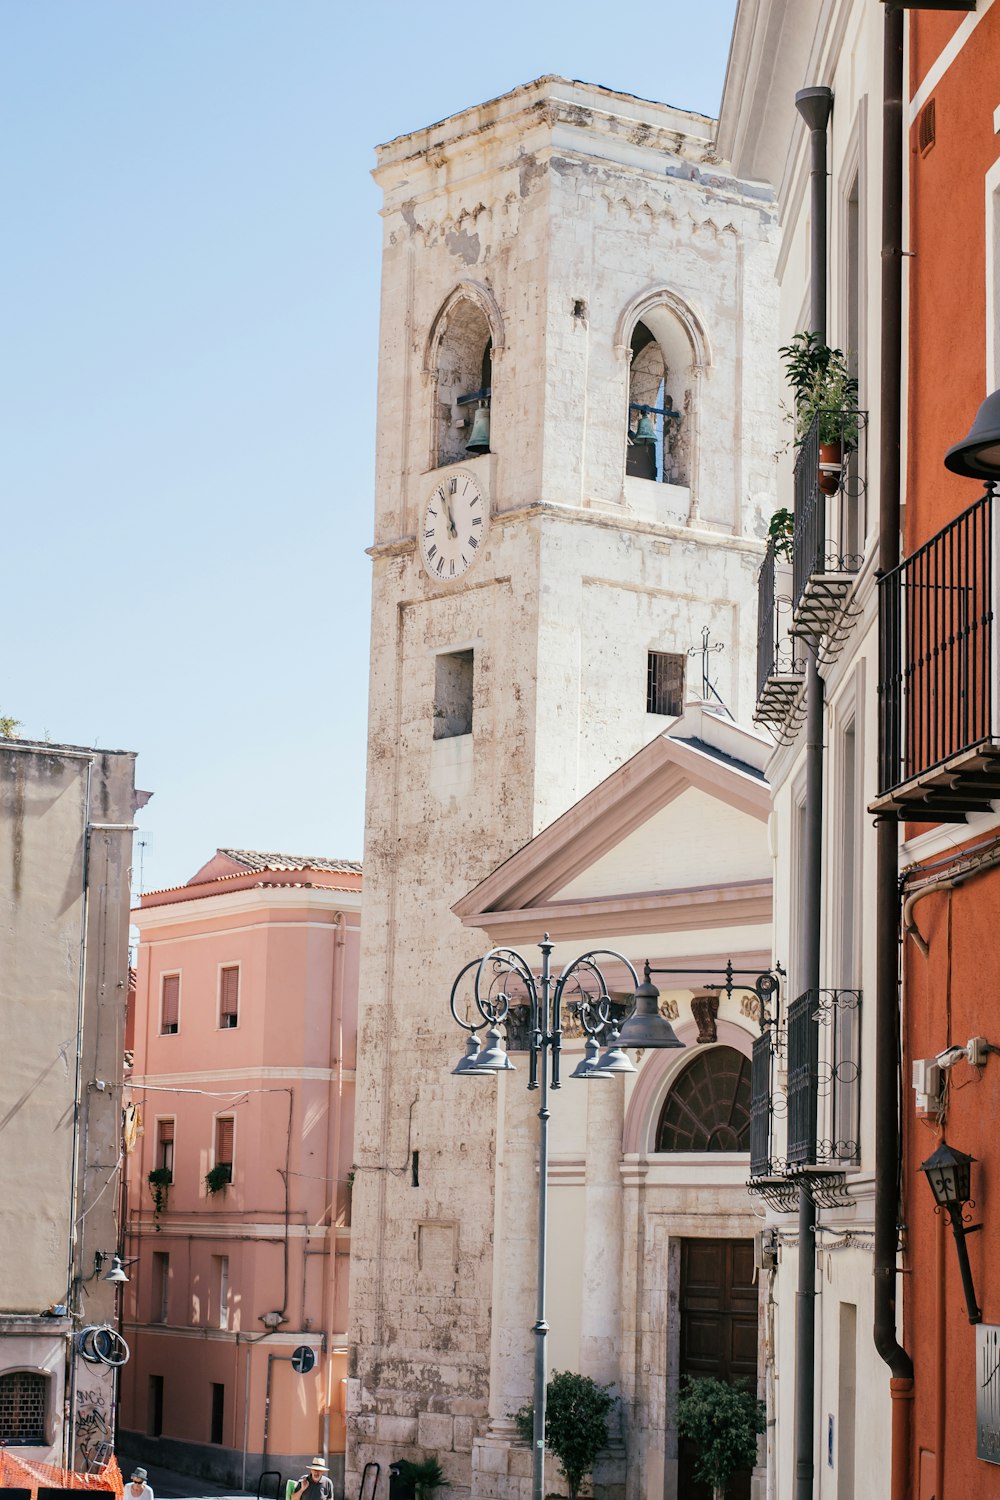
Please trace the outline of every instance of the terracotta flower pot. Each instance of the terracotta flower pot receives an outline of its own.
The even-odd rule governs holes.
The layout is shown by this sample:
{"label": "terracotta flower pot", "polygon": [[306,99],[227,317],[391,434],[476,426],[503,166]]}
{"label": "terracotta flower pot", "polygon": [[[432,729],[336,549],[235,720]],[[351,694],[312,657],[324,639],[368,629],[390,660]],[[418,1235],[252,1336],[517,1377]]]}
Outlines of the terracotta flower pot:
{"label": "terracotta flower pot", "polygon": [[843,466],[842,444],[838,442],[819,443],[819,472],[818,481],[820,490],[827,495],[834,495],[840,486]]}

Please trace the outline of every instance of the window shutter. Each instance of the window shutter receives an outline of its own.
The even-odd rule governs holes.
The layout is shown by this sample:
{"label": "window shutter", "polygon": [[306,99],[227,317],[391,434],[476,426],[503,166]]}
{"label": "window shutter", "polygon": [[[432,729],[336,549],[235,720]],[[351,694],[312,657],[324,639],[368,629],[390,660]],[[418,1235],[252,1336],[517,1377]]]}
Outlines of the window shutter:
{"label": "window shutter", "polygon": [[159,1137],[159,1141],[161,1145],[168,1144],[172,1144],[174,1140],[174,1135],[175,1123],[173,1119],[166,1119],[160,1121],[158,1125]]}
{"label": "window shutter", "polygon": [[163,975],[162,982],[161,1028],[161,1034],[171,1034],[178,1032],[179,1014],[179,995],[180,975]]}
{"label": "window shutter", "polygon": [[231,1027],[236,1024],[238,1016],[238,996],[239,970],[238,966],[222,968],[220,983],[220,1026],[225,1027]]}
{"label": "window shutter", "polygon": [[216,1158],[215,1165],[232,1165],[233,1159],[233,1146],[234,1122],[232,1118],[218,1118],[216,1124]]}

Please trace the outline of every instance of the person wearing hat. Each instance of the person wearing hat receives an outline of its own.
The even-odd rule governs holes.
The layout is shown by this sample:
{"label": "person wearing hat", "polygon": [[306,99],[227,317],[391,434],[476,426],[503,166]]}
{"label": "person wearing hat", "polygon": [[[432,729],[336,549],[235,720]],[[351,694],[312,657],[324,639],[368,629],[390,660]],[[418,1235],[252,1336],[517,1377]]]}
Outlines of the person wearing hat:
{"label": "person wearing hat", "polygon": [[130,1483],[125,1493],[124,1500],[154,1500],[153,1492],[147,1481],[147,1470],[143,1467],[136,1467],[132,1473]]}
{"label": "person wearing hat", "polygon": [[329,1477],[328,1467],[322,1458],[317,1456],[311,1462],[307,1473],[300,1478],[293,1488],[291,1493],[295,1500],[332,1500],[333,1494],[332,1482]]}

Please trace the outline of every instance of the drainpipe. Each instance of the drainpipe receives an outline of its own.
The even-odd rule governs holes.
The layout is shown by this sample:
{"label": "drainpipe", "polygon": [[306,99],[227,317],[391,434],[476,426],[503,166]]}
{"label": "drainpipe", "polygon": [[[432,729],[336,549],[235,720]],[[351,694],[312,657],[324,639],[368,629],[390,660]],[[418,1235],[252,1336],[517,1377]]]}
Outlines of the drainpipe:
{"label": "drainpipe", "polygon": [[339,1187],[339,1162],[343,1120],[344,1098],[343,1017],[346,928],[344,912],[337,910],[333,916],[334,948],[332,968],[331,1025],[329,1056],[331,1070],[335,1070],[335,1081],[328,1088],[328,1168],[332,1191],[332,1209],[328,1234],[324,1296],[325,1310],[324,1333],[326,1372],[326,1395],[322,1423],[322,1456],[329,1465],[331,1418],[333,1391],[335,1279],[339,1271],[336,1254]]}
{"label": "drainpipe", "polygon": [[[798,1278],[796,1298],[794,1421],[794,1500],[812,1500],[814,1489],[816,1263],[816,1208],[806,1178],[799,1185],[798,1234]],[[819,991],[821,938],[824,684],[818,668],[818,639],[807,645],[806,688],[806,782],[802,901],[802,972],[805,990]],[[827,129],[832,106],[833,92],[824,85],[799,90],[795,98],[796,107],[810,131],[811,244],[810,249],[811,321],[812,331],[825,341],[827,327]]]}
{"label": "drainpipe", "polygon": [[[874,1344],[891,1373],[891,1500],[907,1500],[911,1493],[910,1478],[913,1366],[910,1356],[898,1341],[896,1305],[898,1229],[901,1193],[900,1076],[898,828],[895,819],[883,818],[877,824],[874,1277]],[[884,575],[900,561],[902,289],[903,87],[903,13],[892,5],[885,5],[883,103],[880,451],[880,509],[879,570]]]}

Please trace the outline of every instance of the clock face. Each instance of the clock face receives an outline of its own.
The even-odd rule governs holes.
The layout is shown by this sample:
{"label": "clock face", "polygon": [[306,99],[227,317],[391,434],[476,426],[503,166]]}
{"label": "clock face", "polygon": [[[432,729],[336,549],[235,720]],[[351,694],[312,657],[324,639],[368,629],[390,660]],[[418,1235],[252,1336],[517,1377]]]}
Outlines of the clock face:
{"label": "clock face", "polygon": [[420,548],[424,566],[431,577],[447,581],[460,578],[472,564],[483,545],[489,524],[489,506],[474,475],[465,470],[456,470],[443,479],[435,488],[425,505],[420,528]]}

